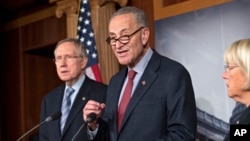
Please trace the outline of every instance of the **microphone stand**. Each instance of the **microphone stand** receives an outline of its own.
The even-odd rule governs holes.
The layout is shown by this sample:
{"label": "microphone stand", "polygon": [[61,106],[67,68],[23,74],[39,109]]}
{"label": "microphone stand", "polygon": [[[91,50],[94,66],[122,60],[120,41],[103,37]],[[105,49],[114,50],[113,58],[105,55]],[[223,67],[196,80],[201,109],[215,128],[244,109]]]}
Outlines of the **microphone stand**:
{"label": "microphone stand", "polygon": [[61,112],[56,112],[54,113],[49,116],[42,122],[41,122],[28,131],[16,140],[19,141],[22,139],[31,132],[35,129],[47,122],[49,122],[57,119],[60,118],[61,114]]}
{"label": "microphone stand", "polygon": [[78,130],[73,137],[71,141],[74,141],[77,136],[82,129],[85,125],[87,123],[83,123]]}
{"label": "microphone stand", "polygon": [[95,119],[96,121],[97,115],[94,113],[90,113],[87,118],[86,120],[87,121],[83,123],[73,137],[71,141],[74,141],[77,136],[84,126],[88,123],[90,123],[94,121]]}
{"label": "microphone stand", "polygon": [[19,141],[25,137],[27,135],[32,132],[32,131],[40,126],[46,122],[47,121],[44,121],[38,124],[34,127],[28,131],[20,137],[16,140]]}

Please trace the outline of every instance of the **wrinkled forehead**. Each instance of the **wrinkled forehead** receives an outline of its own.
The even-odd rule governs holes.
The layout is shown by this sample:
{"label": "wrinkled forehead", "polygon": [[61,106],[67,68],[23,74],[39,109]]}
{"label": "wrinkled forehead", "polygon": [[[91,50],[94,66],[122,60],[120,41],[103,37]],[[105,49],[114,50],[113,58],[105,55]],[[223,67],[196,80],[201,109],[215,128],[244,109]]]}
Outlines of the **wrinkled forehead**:
{"label": "wrinkled forehead", "polygon": [[70,54],[74,54],[78,53],[78,51],[74,43],[70,42],[65,42],[61,44],[57,46],[57,47],[54,51],[54,55]]}
{"label": "wrinkled forehead", "polygon": [[126,32],[130,33],[134,31],[138,26],[134,17],[133,14],[121,14],[123,15],[118,15],[114,17],[113,18],[110,22],[109,27],[109,35],[118,35],[125,34]]}
{"label": "wrinkled forehead", "polygon": [[118,15],[112,18],[109,24],[109,31],[117,30],[126,29],[124,28],[129,29],[137,26],[137,23],[134,15],[130,13],[126,14],[124,14]]}

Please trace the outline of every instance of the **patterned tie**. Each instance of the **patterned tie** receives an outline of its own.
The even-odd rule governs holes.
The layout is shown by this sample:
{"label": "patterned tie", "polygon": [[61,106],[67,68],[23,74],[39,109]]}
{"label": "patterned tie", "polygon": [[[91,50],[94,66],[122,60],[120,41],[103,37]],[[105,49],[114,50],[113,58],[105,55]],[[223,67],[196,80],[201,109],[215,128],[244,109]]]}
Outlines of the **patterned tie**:
{"label": "patterned tie", "polygon": [[61,125],[61,133],[63,132],[64,126],[67,119],[68,115],[70,111],[71,105],[71,101],[70,97],[71,95],[74,91],[74,89],[69,87],[70,88],[67,88],[65,93],[64,96],[62,105],[61,110],[62,113],[60,125]]}
{"label": "patterned tie", "polygon": [[124,91],[123,96],[120,102],[120,104],[118,108],[118,120],[117,127],[119,132],[121,127],[122,122],[126,109],[127,106],[130,100],[131,96],[132,89],[133,85],[133,80],[136,74],[137,73],[133,70],[130,70],[128,73],[128,80]]}

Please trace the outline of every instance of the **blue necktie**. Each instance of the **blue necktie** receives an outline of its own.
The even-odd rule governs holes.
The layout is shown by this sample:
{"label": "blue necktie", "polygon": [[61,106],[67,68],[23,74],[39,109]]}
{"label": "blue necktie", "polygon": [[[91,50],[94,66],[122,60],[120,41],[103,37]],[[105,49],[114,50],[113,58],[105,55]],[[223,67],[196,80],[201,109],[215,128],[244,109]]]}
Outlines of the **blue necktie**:
{"label": "blue necktie", "polygon": [[70,97],[71,95],[74,91],[74,89],[69,87],[70,88],[67,88],[65,93],[64,96],[62,105],[61,110],[62,113],[60,125],[61,125],[61,132],[62,134],[67,118],[71,108],[71,101]]}

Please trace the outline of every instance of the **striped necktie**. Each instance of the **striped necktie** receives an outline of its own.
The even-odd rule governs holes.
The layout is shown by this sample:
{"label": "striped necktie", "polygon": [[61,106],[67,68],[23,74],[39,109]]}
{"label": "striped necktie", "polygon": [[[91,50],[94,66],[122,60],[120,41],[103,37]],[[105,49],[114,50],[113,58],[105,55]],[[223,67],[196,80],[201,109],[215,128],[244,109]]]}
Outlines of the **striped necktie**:
{"label": "striped necktie", "polygon": [[74,91],[74,89],[69,87],[70,88],[67,88],[65,93],[64,96],[62,105],[61,110],[62,114],[60,123],[61,127],[61,132],[62,134],[67,118],[71,108],[71,101],[70,97],[71,95]]}

